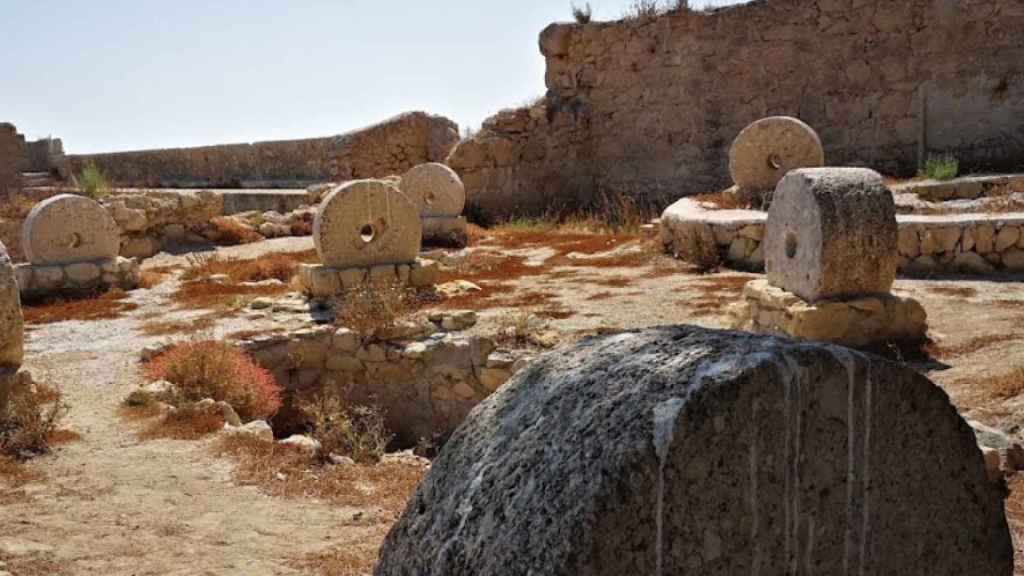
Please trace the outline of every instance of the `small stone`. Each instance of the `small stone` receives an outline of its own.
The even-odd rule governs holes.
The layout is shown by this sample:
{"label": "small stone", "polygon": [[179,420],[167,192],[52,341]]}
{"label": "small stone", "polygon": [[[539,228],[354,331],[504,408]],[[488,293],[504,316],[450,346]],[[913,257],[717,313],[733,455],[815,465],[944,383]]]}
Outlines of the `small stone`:
{"label": "small stone", "polygon": [[486,368],[505,369],[511,369],[516,362],[516,358],[510,353],[505,351],[500,350],[491,353],[487,359]]}
{"label": "small stone", "polygon": [[989,224],[983,224],[975,228],[975,248],[978,253],[984,255],[993,251],[994,245],[995,230],[993,226]]}
{"label": "small stone", "polygon": [[975,274],[990,274],[994,271],[994,267],[982,256],[974,252],[962,252],[957,254],[953,263],[958,269]]}
{"label": "small stone", "polygon": [[1024,251],[1016,248],[1012,248],[1001,254],[1003,266],[1012,271],[1024,271]]}
{"label": "small stone", "polygon": [[349,374],[357,373],[363,371],[365,367],[362,361],[356,357],[340,355],[332,355],[327,358],[325,366],[328,371],[339,372]]}
{"label": "small stone", "polygon": [[356,463],[351,457],[339,455],[335,453],[331,453],[328,458],[331,464],[339,466],[355,466]]}
{"label": "small stone", "polygon": [[274,303],[272,299],[265,297],[260,297],[253,300],[250,304],[250,308],[254,310],[260,310],[267,309],[272,307]]}
{"label": "small stone", "polygon": [[453,297],[468,293],[477,292],[482,291],[481,287],[471,282],[464,280],[457,280],[437,285],[436,289],[439,294],[446,297]]}
{"label": "small stone", "polygon": [[332,339],[332,347],[339,351],[353,353],[357,351],[361,345],[361,339],[357,333],[347,328],[340,328],[334,332]]}
{"label": "small stone", "polygon": [[1021,232],[1020,228],[1012,226],[1003,226],[999,231],[996,237],[994,248],[996,252],[1002,252],[1016,245],[1021,237]]}
{"label": "small stone", "polygon": [[409,268],[409,283],[414,287],[426,287],[435,285],[440,277],[440,267],[437,262],[430,260],[419,258]]}
{"label": "small stone", "polygon": [[921,247],[917,229],[910,226],[900,226],[898,233],[898,247],[899,253],[909,259],[917,258],[921,253]]}
{"label": "small stone", "polygon": [[480,374],[480,382],[489,392],[494,392],[512,376],[511,372],[505,369],[483,368]]}
{"label": "small stone", "polygon": [[441,326],[444,330],[451,331],[456,331],[468,329],[476,324],[478,318],[476,312],[469,310],[460,310],[445,314],[441,322]]}
{"label": "small stone", "polygon": [[232,426],[229,424],[225,424],[224,432],[231,434],[239,434],[248,435],[260,440],[272,443],[274,439],[272,427],[265,421],[261,420],[256,420],[241,426]]}
{"label": "small stone", "polygon": [[308,453],[315,453],[319,451],[322,443],[306,435],[294,435],[280,441],[280,444],[294,446]]}

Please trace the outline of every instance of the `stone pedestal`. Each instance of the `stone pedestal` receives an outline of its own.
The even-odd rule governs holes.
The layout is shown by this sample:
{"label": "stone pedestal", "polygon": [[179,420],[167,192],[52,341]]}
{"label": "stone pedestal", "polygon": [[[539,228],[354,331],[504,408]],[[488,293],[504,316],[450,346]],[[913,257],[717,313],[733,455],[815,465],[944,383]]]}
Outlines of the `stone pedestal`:
{"label": "stone pedestal", "polygon": [[895,342],[921,342],[927,337],[927,314],[922,305],[915,299],[897,294],[875,295],[846,300],[827,300],[809,302],[792,293],[772,285],[766,280],[760,279],[750,282],[743,290],[743,301],[731,307],[730,312],[734,319],[734,328],[755,332],[788,336],[799,339],[832,343],[855,347],[864,347]]}
{"label": "stone pedestal", "polygon": [[139,264],[134,260],[122,257],[53,265],[21,264],[14,267],[22,300],[36,300],[50,297],[65,296],[72,297],[107,291],[112,288],[130,290],[138,287],[141,273]]}
{"label": "stone pedestal", "polygon": [[422,220],[423,230],[423,243],[426,245],[464,247],[467,243],[467,221],[465,217],[459,216],[452,217],[444,216],[424,216]]}
{"label": "stone pedestal", "polygon": [[419,259],[407,264],[391,264],[363,267],[338,268],[315,264],[303,264],[299,270],[299,279],[304,292],[313,297],[322,298],[337,296],[347,291],[361,287],[367,283],[415,287],[428,287],[437,283],[440,271],[436,262],[423,259]]}

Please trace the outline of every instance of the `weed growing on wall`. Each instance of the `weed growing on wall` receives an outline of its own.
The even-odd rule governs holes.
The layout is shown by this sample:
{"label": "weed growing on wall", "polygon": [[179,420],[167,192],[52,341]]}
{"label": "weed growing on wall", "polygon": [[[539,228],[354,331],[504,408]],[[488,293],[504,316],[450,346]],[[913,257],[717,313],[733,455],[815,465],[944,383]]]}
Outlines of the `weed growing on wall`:
{"label": "weed growing on wall", "polygon": [[78,190],[81,194],[94,200],[102,198],[110,194],[111,188],[108,181],[102,171],[92,165],[88,165],[75,179]]}
{"label": "weed growing on wall", "polygon": [[929,157],[926,163],[924,171],[927,177],[936,180],[943,181],[950,180],[957,177],[959,173],[959,162],[957,158],[951,154],[943,154],[939,155],[933,155]]}

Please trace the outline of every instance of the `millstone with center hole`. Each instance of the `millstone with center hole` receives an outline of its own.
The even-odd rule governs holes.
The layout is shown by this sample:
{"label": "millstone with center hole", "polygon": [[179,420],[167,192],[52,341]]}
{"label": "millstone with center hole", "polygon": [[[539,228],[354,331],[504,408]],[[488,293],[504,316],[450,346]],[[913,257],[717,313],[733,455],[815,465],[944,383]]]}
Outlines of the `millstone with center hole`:
{"label": "millstone with center hole", "polygon": [[63,194],[42,201],[31,210],[25,221],[22,231],[22,243],[27,259],[34,265],[51,265],[114,259],[118,256],[120,248],[120,230],[112,217],[98,202],[82,196]]}
{"label": "millstone with center hole", "polygon": [[770,283],[809,301],[889,293],[896,277],[898,250],[898,233],[893,196],[875,171],[859,168],[816,168],[789,172],[776,189],[766,222],[764,243],[766,272]]}
{"label": "millstone with center hole", "polygon": [[21,308],[19,288],[16,279],[15,271],[5,246],[0,241],[0,370],[9,369],[15,369],[21,365],[23,360],[24,337],[23,332],[23,317]]}
{"label": "millstone with center hole", "polygon": [[413,167],[402,178],[400,187],[410,200],[419,205],[423,216],[441,216],[456,217],[462,214],[466,200],[466,196],[464,184],[456,172],[444,164],[436,163],[427,163]]}
{"label": "millstone with center hole", "polygon": [[746,190],[772,190],[788,171],[799,168],[819,167],[824,164],[824,153],[819,137],[811,127],[798,119],[784,116],[763,118],[747,126],[735,139],[729,152],[730,172],[735,184]]}
{"label": "millstone with center hole", "polygon": [[314,221],[313,236],[316,248],[324,265],[335,268],[348,268],[413,262],[419,253],[422,235],[422,227],[419,210],[402,192],[389,184],[375,180],[361,180],[347,183],[336,188],[323,199]]}
{"label": "millstone with center hole", "polygon": [[539,358],[476,408],[448,442],[383,543],[375,576],[608,575],[868,574],[1011,575],[1013,550],[999,487],[989,482],[974,435],[940,388],[908,368],[844,348],[692,327],[669,327],[589,339]]}

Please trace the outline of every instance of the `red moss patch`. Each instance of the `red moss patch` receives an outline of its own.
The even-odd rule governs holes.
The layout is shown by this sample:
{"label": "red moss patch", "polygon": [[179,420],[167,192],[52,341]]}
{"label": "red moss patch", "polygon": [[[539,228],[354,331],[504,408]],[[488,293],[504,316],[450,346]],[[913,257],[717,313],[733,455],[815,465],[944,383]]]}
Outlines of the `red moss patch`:
{"label": "red moss patch", "polygon": [[38,303],[25,305],[23,311],[26,323],[40,325],[68,321],[91,321],[117,318],[125,313],[137,309],[138,305],[125,301],[129,295],[118,288],[104,294],[90,298],[75,300],[52,299]]}

